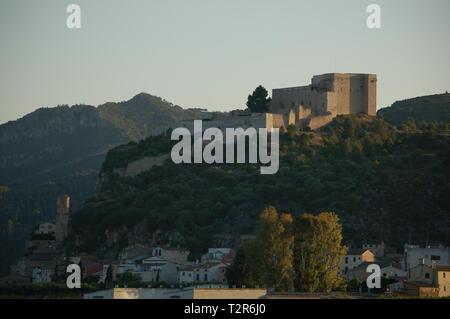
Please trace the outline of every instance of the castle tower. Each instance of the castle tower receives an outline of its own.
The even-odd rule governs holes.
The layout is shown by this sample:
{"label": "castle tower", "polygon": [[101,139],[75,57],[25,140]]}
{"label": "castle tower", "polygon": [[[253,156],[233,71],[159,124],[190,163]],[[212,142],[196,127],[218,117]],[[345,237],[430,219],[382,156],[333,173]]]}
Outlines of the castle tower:
{"label": "castle tower", "polygon": [[56,225],[56,229],[55,234],[56,240],[60,242],[64,240],[68,233],[69,214],[70,210],[70,196],[66,195],[62,195],[58,197],[57,202]]}

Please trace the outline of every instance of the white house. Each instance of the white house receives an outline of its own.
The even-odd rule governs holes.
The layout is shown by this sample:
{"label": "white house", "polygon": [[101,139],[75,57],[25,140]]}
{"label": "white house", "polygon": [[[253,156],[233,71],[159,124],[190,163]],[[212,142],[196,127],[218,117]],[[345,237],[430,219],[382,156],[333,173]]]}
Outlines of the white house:
{"label": "white house", "polygon": [[169,261],[159,257],[150,257],[143,260],[142,261],[141,269],[135,273],[139,275],[140,271],[141,273],[140,275],[143,280],[144,281],[159,282],[163,282],[171,284],[177,283],[178,279],[178,269],[180,265]]}
{"label": "white house", "polygon": [[191,284],[195,282],[195,270],[194,272],[196,265],[194,264],[190,264],[192,265],[184,265],[179,268],[178,273],[178,283],[181,284]]}
{"label": "white house", "polygon": [[404,256],[404,270],[406,271],[419,265],[424,264],[429,266],[436,265],[441,265],[445,266],[450,264],[450,249],[447,247],[439,246],[435,247],[431,246],[424,247],[420,247],[416,245],[405,245]]}
{"label": "white house", "polygon": [[226,284],[226,269],[228,265],[223,263],[214,263],[208,262],[206,263],[202,263],[187,265],[180,267],[178,271],[178,283],[182,284],[203,283]]}

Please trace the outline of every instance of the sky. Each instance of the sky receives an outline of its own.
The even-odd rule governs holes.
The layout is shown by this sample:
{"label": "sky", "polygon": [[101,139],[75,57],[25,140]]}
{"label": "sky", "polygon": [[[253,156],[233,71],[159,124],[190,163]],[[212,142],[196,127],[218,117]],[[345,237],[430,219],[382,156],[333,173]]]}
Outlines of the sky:
{"label": "sky", "polygon": [[[274,88],[307,85],[313,75],[334,72],[374,73],[378,75],[378,108],[389,106],[396,100],[450,91],[450,40],[450,0],[324,0],[320,1],[282,0],[54,0],[26,1],[22,0],[0,0],[0,123],[16,119],[40,107],[51,107],[61,104],[87,104],[96,106],[109,101],[124,101],[141,92],[156,95],[184,107],[197,107],[225,111],[244,107],[247,96],[259,83],[270,91]],[[367,15],[366,8],[373,2],[381,7],[381,29],[369,29],[366,24]],[[81,7],[81,29],[68,29],[66,8],[73,2]]]}

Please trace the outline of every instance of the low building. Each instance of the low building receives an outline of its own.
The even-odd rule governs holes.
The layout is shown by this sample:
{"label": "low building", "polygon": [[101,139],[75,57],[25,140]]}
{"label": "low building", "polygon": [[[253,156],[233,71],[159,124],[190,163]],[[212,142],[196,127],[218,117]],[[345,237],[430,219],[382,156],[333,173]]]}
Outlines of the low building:
{"label": "low building", "polygon": [[434,281],[435,285],[439,290],[439,297],[450,297],[450,266],[436,266],[434,270]]}
{"label": "low building", "polygon": [[373,262],[375,261],[375,257],[374,253],[367,249],[350,249],[346,255],[342,258],[340,266],[340,273],[341,275],[345,275],[349,272],[348,271],[360,265],[364,262]]}
{"label": "low building", "polygon": [[407,281],[409,282],[405,282],[405,291],[408,295],[420,298],[434,298],[439,296],[439,289],[437,288],[433,285],[429,283],[418,281]]}
{"label": "low building", "polygon": [[407,275],[407,272],[381,261],[377,261],[375,262],[364,262],[358,266],[348,271],[347,276],[348,281],[356,279],[360,282],[364,282],[367,280],[368,276],[372,274],[372,272],[367,272],[368,265],[375,264],[380,267],[381,276],[386,279],[406,279]]}
{"label": "low building", "polygon": [[140,276],[144,282],[164,282],[170,284],[176,284],[178,281],[178,269],[180,265],[162,258],[158,257],[150,257],[143,260],[142,261],[141,269],[140,269],[132,273]]}
{"label": "low building", "polygon": [[184,265],[179,268],[178,273],[178,283],[183,285],[186,284],[193,284],[195,281],[195,269],[196,265],[195,264],[189,265],[191,264],[187,265]]}
{"label": "low building", "polygon": [[218,262],[208,262],[206,263],[200,263],[185,265],[181,266],[178,271],[178,283],[181,284],[203,283],[222,284],[226,284],[226,269],[229,265],[224,263]]}
{"label": "low building", "polygon": [[407,272],[408,276],[408,281],[415,282],[423,282],[431,284],[433,283],[433,271],[432,267],[425,264],[420,264],[412,268]]}
{"label": "low building", "polygon": [[422,247],[415,245],[405,245],[404,254],[404,270],[408,271],[410,269],[415,267],[420,264],[424,263],[426,265],[431,266],[432,264],[441,265],[450,265],[450,250],[448,247],[440,246],[430,246]]}

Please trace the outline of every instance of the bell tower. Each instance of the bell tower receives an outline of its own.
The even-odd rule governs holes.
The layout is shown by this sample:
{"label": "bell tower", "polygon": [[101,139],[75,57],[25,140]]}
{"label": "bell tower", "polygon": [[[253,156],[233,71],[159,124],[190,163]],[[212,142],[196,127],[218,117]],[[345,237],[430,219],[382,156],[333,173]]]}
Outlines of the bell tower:
{"label": "bell tower", "polygon": [[69,214],[70,210],[70,196],[66,195],[62,195],[58,197],[57,202],[56,225],[55,237],[58,242],[62,242],[66,237],[68,233]]}

